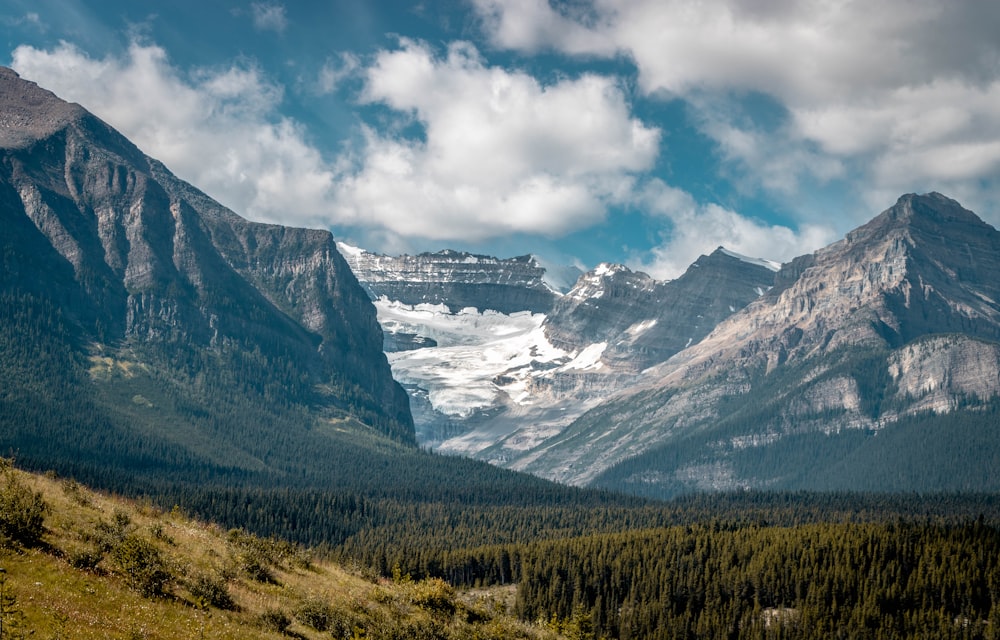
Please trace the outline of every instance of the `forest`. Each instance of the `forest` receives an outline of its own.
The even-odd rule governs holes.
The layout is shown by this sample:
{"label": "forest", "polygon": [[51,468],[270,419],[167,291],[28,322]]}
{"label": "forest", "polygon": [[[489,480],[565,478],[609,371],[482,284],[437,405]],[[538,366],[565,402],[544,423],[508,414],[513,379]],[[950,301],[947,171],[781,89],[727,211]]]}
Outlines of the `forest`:
{"label": "forest", "polygon": [[[582,638],[917,638],[924,637],[997,638],[1000,631],[1000,496],[993,493],[876,493],[756,491],[680,496],[668,501],[564,486],[473,461],[434,455],[349,418],[352,406],[319,422],[310,412],[310,390],[303,387],[280,402],[270,402],[281,387],[295,387],[300,373],[246,360],[267,355],[178,349],[101,355],[78,345],[79,338],[44,296],[8,293],[0,301],[0,368],[5,379],[19,382],[0,389],[0,454],[13,457],[18,466],[67,478],[232,529],[303,545],[322,557],[386,576],[444,580],[458,588],[517,585],[515,611],[520,618]],[[978,432],[996,424],[992,410],[972,420]],[[941,428],[914,419],[916,429]]]}

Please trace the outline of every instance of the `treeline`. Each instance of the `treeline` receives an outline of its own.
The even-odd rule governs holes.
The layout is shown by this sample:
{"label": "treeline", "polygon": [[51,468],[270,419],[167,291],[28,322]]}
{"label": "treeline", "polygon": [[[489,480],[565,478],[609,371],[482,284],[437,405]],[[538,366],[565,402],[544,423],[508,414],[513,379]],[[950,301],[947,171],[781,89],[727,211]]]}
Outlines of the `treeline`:
{"label": "treeline", "polygon": [[[501,475],[491,491],[466,484],[456,475],[449,488],[415,480],[405,493],[387,483],[377,488],[345,485],[341,490],[220,488],[191,486],[161,490],[156,499],[165,509],[175,504],[201,518],[314,547],[342,561],[362,563],[387,576],[395,569],[418,578],[440,577],[457,586],[478,586],[518,582],[522,547],[536,542],[574,539],[584,536],[695,524],[726,529],[806,526],[819,523],[861,524],[903,521],[955,526],[982,517],[985,523],[1000,524],[1000,496],[993,494],[889,494],[748,492],[686,496],[666,503],[645,502],[626,497],[541,484],[535,479],[515,475],[505,483]],[[413,466],[414,478],[422,477]]]}

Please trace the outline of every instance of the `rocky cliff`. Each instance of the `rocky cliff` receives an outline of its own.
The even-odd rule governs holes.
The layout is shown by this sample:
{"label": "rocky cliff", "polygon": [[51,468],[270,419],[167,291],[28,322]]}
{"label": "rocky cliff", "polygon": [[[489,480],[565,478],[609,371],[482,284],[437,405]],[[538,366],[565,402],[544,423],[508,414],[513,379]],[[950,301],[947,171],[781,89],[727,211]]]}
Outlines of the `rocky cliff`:
{"label": "rocky cliff", "polygon": [[656,281],[644,273],[632,271],[621,265],[602,265],[580,278],[575,287],[557,302],[544,323],[546,336],[554,345],[570,350],[602,341],[608,345],[601,359],[614,369],[636,372],[663,361],[688,346],[701,340],[723,319],[745,306],[771,288],[778,265],[733,254],[720,247],[710,255],[700,257],[679,278],[669,281]]}
{"label": "rocky cliff", "polygon": [[[0,215],[4,227],[2,293],[7,299],[25,299],[46,308],[66,327],[68,344],[78,361],[127,362],[129,371],[156,372],[157,391],[172,388],[181,396],[222,394],[269,406],[316,412],[330,418],[351,417],[398,441],[414,442],[407,395],[393,379],[382,349],[382,337],[373,306],[327,232],[249,223],[172,174],[95,116],[18,77],[13,71],[0,68]],[[274,442],[245,445],[272,449],[291,435],[272,432]],[[202,407],[199,416],[212,414],[212,407]]]}
{"label": "rocky cliff", "polygon": [[[693,488],[780,487],[863,487],[858,478],[874,474],[870,459],[908,425],[919,423],[922,429],[939,429],[947,420],[976,422],[989,411],[1000,390],[995,347],[1000,325],[1000,233],[952,200],[936,193],[903,196],[895,205],[838,242],[783,266],[771,290],[722,322],[702,340],[646,372],[643,382],[577,421],[560,438],[544,443],[545,451],[526,470],[559,469],[561,480],[592,482],[662,495]],[[964,465],[973,469],[1000,442],[956,435],[948,448],[938,441],[935,454],[955,449],[954,442],[979,442],[965,461],[953,456],[938,463],[960,484]],[[915,456],[901,453],[881,466],[907,478],[918,465]],[[837,463],[852,470],[834,478]],[[922,422],[929,411],[939,422]],[[962,416],[947,415],[961,408]]]}
{"label": "rocky cliff", "polygon": [[341,244],[341,249],[358,278],[373,300],[383,298],[409,305],[428,304],[444,304],[453,314],[469,307],[484,311],[491,310],[506,314],[524,311],[547,313],[558,296],[558,292],[545,281],[546,270],[530,255],[504,259],[449,250],[415,255],[389,256],[375,254]]}

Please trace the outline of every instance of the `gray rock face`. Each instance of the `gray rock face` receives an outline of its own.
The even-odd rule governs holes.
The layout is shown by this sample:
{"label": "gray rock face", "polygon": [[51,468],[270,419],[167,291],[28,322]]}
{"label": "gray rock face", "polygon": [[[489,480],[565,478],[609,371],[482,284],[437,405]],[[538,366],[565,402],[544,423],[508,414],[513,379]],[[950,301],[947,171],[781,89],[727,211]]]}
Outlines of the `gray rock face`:
{"label": "gray rock face", "polygon": [[[772,284],[777,266],[719,250],[698,260],[680,279],[662,283],[618,265],[603,265],[580,277],[564,296],[545,285],[549,275],[531,258],[500,259],[448,251],[395,258],[370,254],[344,245],[341,249],[376,303],[394,373],[410,392],[419,442],[442,451],[473,456],[496,464],[557,477],[553,470],[533,465],[537,446],[560,433],[578,416],[636,381],[640,371],[667,358],[708,333],[717,322],[761,295]],[[544,304],[531,302],[541,293]],[[461,310],[474,306],[480,313]]]}
{"label": "gray rock face", "polygon": [[[863,477],[876,477],[888,467],[904,476],[921,463],[905,456],[871,466],[881,443],[904,441],[891,429],[897,422],[919,420],[928,411],[944,416],[953,411],[990,408],[1000,394],[996,342],[1000,325],[1000,233],[952,200],[934,193],[902,196],[897,204],[834,244],[783,266],[772,289],[723,321],[702,340],[646,372],[641,383],[577,420],[560,438],[550,440],[528,470],[561,469],[560,479],[581,484],[590,482],[664,496],[690,489],[731,489],[740,487],[913,488],[921,484],[864,484]],[[926,442],[923,454],[951,467],[929,470],[942,477],[967,477],[961,472],[982,460],[941,457],[956,448],[952,436],[944,442]],[[850,480],[837,476],[834,468],[853,470]],[[930,431],[947,423],[919,423]],[[1000,437],[981,445],[1000,448]],[[916,444],[911,442],[896,446],[910,451]],[[883,439],[864,439],[878,432]]]}
{"label": "gray rock face", "polygon": [[169,354],[175,346],[198,352],[243,352],[271,367],[294,369],[297,383],[289,392],[305,402],[323,387],[323,402],[350,411],[393,437],[412,442],[413,432],[406,394],[391,377],[374,308],[336,248],[330,233],[247,222],[175,176],[97,118],[8,71],[0,68],[0,215],[12,238],[5,248],[23,268],[5,271],[4,287],[13,290],[43,289],[64,303],[63,314],[74,323],[83,339],[113,349],[152,349]]}
{"label": "gray rock face", "polygon": [[545,270],[531,255],[505,259],[448,250],[432,253],[392,257],[341,247],[359,280],[374,301],[383,297],[409,305],[425,304],[445,304],[453,314],[470,306],[481,311],[492,310],[507,314],[522,311],[537,313],[547,313],[558,295],[544,280]]}
{"label": "gray rock face", "polygon": [[998,339],[1000,326],[1000,233],[973,214],[939,193],[924,196],[910,195],[901,197],[896,205],[847,235],[843,240],[784,266],[777,276],[776,286],[742,313],[719,325],[706,339],[666,366],[663,373],[671,380],[688,379],[725,368],[763,366],[770,369],[784,363],[850,346],[875,348],[896,347],[930,333],[961,332],[978,338]]}
{"label": "gray rock face", "polygon": [[661,362],[704,337],[722,320],[760,296],[773,285],[777,265],[744,259],[720,248],[708,256],[702,256],[680,277],[671,281],[657,281],[642,273],[633,272],[620,265],[603,265],[580,278],[576,286],[558,301],[545,322],[546,337],[555,345],[568,350],[599,342],[609,344],[601,360],[616,370],[637,372]]}

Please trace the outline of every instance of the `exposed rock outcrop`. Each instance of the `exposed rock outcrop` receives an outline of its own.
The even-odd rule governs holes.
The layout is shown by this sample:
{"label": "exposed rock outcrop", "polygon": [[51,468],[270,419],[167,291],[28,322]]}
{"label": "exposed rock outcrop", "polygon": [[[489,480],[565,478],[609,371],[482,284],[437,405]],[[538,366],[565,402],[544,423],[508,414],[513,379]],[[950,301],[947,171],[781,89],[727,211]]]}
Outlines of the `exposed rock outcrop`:
{"label": "exposed rock outcrop", "polygon": [[73,324],[82,344],[92,342],[108,349],[153,350],[168,356],[181,348],[190,352],[234,352],[261,363],[254,379],[267,380],[270,368],[296,383],[287,390],[294,402],[322,402],[352,413],[396,439],[414,441],[406,393],[395,383],[382,350],[382,338],[375,311],[328,232],[249,223],[173,175],[98,118],[4,69],[0,69],[0,214],[4,228],[12,230],[5,245],[5,260],[23,266],[5,271],[3,285],[6,290],[36,290],[62,302],[61,314]]}

